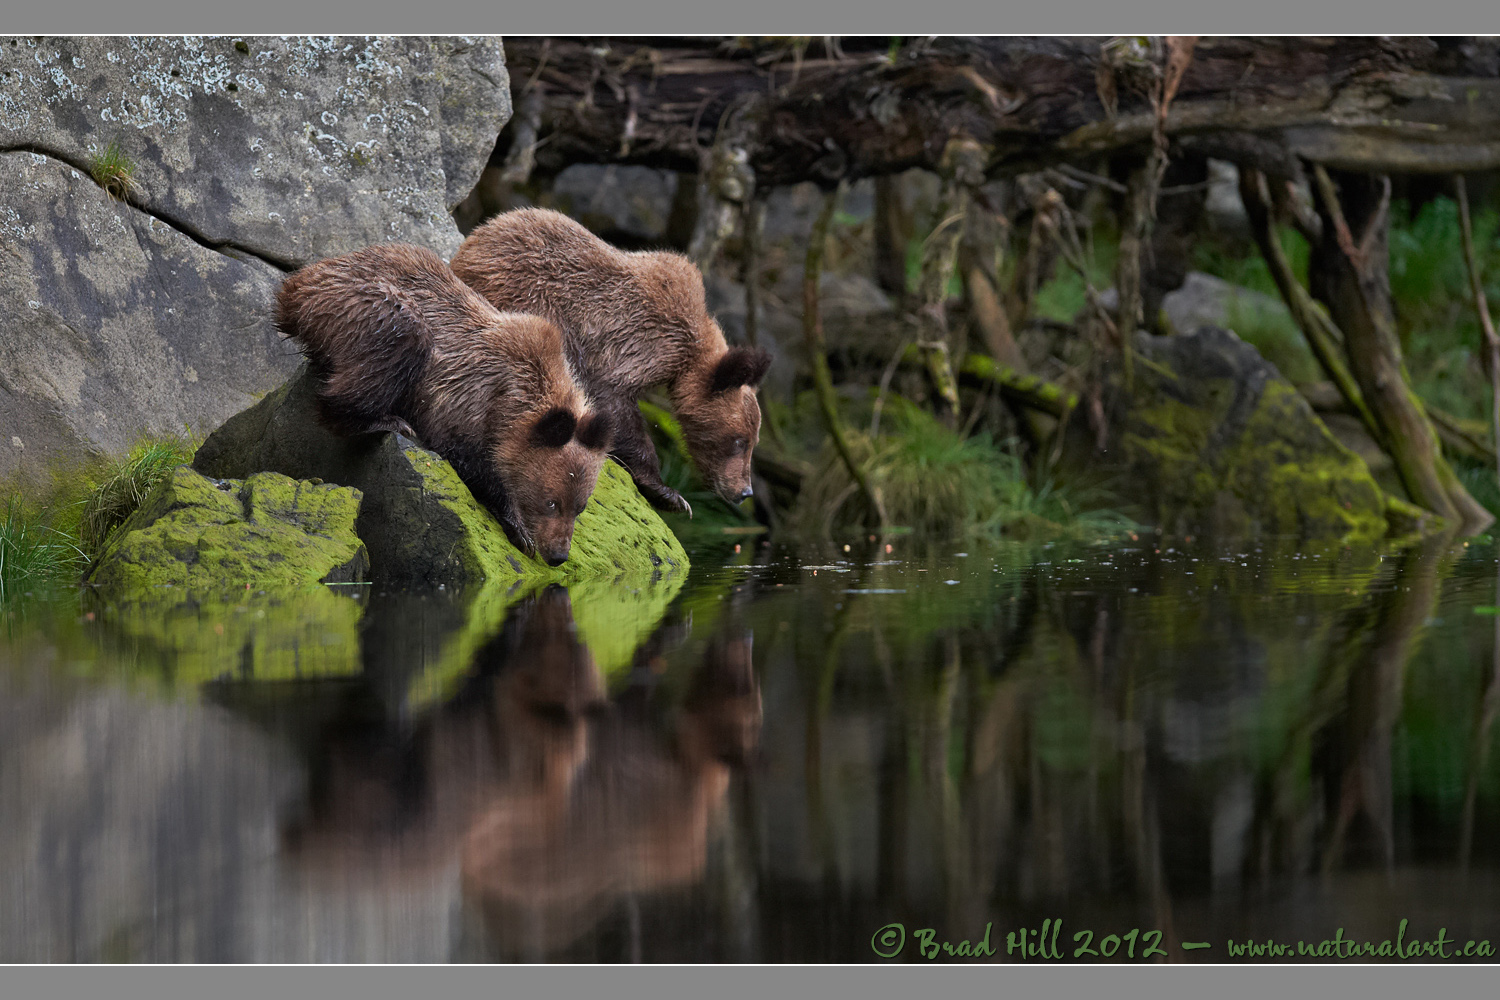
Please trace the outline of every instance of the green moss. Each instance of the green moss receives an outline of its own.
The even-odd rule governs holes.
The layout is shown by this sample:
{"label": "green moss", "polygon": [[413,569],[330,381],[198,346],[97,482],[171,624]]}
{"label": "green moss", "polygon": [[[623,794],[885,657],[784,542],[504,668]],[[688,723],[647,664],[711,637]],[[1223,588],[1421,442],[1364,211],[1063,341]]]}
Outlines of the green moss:
{"label": "green moss", "polygon": [[1133,465],[1150,470],[1157,501],[1157,523],[1180,535],[1205,530],[1234,535],[1261,532],[1353,541],[1372,541],[1386,534],[1384,497],[1362,462],[1334,439],[1290,384],[1275,379],[1267,381],[1247,421],[1232,440],[1216,440],[1236,399],[1236,387],[1228,380],[1207,380],[1195,388],[1207,405],[1193,406],[1167,393],[1155,393],[1152,404],[1133,408],[1122,443]]}
{"label": "green moss", "polygon": [[678,539],[641,496],[626,472],[613,461],[604,463],[593,497],[577,522],[569,561],[555,568],[516,550],[492,516],[477,504],[447,462],[413,447],[406,454],[425,480],[424,488],[464,525],[455,552],[469,578],[482,582],[465,591],[464,626],[444,642],[442,649],[407,687],[408,704],[417,707],[439,703],[451,695],[470,671],[475,652],[499,630],[510,607],[551,583],[568,587],[579,635],[605,673],[628,667],[638,645],[650,635],[688,576],[689,560]]}
{"label": "green moss", "polygon": [[171,586],[194,592],[223,594],[238,589],[277,591],[297,590],[317,581],[361,580],[368,563],[364,545],[353,531],[361,494],[357,490],[294,480],[275,473],[259,473],[243,481],[214,481],[180,465],[112,537],[88,579],[106,599],[123,600]]}
{"label": "green moss", "polygon": [[640,494],[627,472],[613,461],[608,461],[601,472],[594,495],[578,520],[569,560],[556,570],[564,583],[586,580],[610,580],[640,583],[677,574],[685,576],[689,568],[688,557],[676,537]]}
{"label": "green moss", "polygon": [[409,708],[417,710],[444,702],[456,692],[473,667],[475,653],[499,632],[511,607],[537,589],[518,582],[508,584],[495,580],[474,588],[469,588],[456,598],[463,603],[463,626],[452,633],[443,641],[440,649],[407,684],[406,703]]}
{"label": "green moss", "polygon": [[510,585],[521,581],[528,589],[543,584],[598,579],[640,583],[659,577],[688,572],[688,557],[669,528],[640,495],[627,473],[613,461],[605,462],[592,498],[577,522],[569,558],[561,567],[550,567],[538,558],[527,556],[510,543],[499,523],[477,502],[449,464],[433,454],[412,446],[405,453],[422,478],[426,500],[435,501],[458,519],[460,530],[451,555],[461,564],[463,579],[495,581]]}

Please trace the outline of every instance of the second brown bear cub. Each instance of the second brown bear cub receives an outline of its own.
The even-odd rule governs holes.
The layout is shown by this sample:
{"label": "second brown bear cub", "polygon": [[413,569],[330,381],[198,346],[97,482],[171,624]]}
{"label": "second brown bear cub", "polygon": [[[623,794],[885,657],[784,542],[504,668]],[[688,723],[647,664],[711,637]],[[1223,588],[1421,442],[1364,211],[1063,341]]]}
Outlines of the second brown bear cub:
{"label": "second brown bear cub", "polygon": [[692,458],[706,483],[732,505],[751,495],[751,454],[759,438],[760,412],[754,391],[771,363],[766,351],[730,346],[706,308],[702,274],[685,256],[667,252],[624,252],[610,245],[564,214],[542,209],[522,209],[502,214],[474,230],[451,261],[452,271],[498,308],[541,315],[563,327],[568,358],[588,393],[611,418],[614,431],[613,454],[625,465],[642,491],[656,506],[671,510],[688,510],[682,496],[662,483],[658,458],[636,403],[648,388],[665,383]]}
{"label": "second brown bear cub", "polygon": [[412,428],[424,444],[449,461],[477,499],[497,517],[519,547],[557,566],[568,557],[574,524],[593,491],[610,441],[609,417],[593,409],[564,359],[561,330],[545,318],[500,312],[457,279],[441,259],[426,249],[404,244],[379,244],[307,266],[287,278],[276,297],[276,328],[302,345],[313,375],[322,382],[318,400],[323,423],[343,435]]}

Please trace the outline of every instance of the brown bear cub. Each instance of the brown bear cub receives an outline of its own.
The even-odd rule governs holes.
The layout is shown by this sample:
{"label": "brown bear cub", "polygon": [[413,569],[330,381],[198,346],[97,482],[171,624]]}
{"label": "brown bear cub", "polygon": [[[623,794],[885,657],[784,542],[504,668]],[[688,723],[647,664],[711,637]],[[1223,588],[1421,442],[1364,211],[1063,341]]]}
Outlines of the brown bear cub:
{"label": "brown bear cub", "polygon": [[437,255],[409,244],[379,244],[304,267],[286,279],[277,295],[276,328],[301,344],[313,375],[322,383],[318,400],[322,422],[337,433],[351,435],[392,430],[410,433],[450,462],[476,498],[496,516],[518,547],[557,566],[568,556],[575,521],[594,490],[610,439],[609,416],[593,409],[565,361],[561,332],[552,322],[536,316],[499,312],[457,279]]}
{"label": "brown bear cub", "polygon": [[755,392],[771,361],[764,350],[729,347],[722,331],[706,310],[703,276],[687,258],[671,252],[624,252],[610,245],[564,214],[542,209],[521,209],[499,215],[473,231],[450,263],[453,272],[500,309],[522,311],[545,317],[563,328],[567,357],[589,395],[611,418],[614,435],[613,454],[625,465],[644,494],[660,509],[689,510],[681,495],[661,482],[659,462],[636,402],[652,386],[665,384],[696,467],[712,490],[732,505],[751,495],[751,455],[759,437],[760,413]]}

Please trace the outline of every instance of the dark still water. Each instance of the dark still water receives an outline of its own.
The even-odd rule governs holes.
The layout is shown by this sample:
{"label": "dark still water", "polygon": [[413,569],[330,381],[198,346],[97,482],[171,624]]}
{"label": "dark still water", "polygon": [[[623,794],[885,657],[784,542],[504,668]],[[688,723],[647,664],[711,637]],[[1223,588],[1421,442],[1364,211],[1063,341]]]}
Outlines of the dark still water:
{"label": "dark still water", "polygon": [[995,961],[1246,961],[1229,944],[1347,941],[1407,949],[1442,938],[1448,954],[1500,942],[1500,755],[1497,751],[1496,564],[1490,543],[1443,540],[1392,551],[1183,549],[1166,542],[1093,547],[926,548],[899,540],[816,554],[756,545],[697,556],[691,577],[640,590],[594,586],[527,596],[482,591],[457,597],[325,590],[297,599],[90,609],[75,598],[10,606],[0,621],[0,961],[477,961],[816,962],[923,961],[938,943],[989,940]]}

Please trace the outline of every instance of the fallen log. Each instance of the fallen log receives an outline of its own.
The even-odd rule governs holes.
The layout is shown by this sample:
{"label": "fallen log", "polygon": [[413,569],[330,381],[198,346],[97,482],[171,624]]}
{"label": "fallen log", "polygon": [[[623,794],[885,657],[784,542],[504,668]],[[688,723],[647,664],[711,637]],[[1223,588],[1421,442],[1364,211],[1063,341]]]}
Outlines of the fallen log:
{"label": "fallen log", "polygon": [[[984,355],[969,353],[958,367],[958,374],[963,382],[994,385],[1003,396],[1022,405],[1060,419],[1066,416],[1078,405],[1077,394],[1033,375],[1022,374]],[[901,358],[904,365],[926,371],[924,353],[915,345],[909,345]]]}
{"label": "fallen log", "polygon": [[[919,167],[937,171],[949,139],[964,135],[984,147],[986,175],[1008,175],[1072,161],[1090,163],[1117,150],[1149,147],[1158,131],[1180,148],[1258,167],[1281,177],[1296,173],[1298,156],[1342,170],[1443,173],[1500,168],[1500,38],[1354,37],[1199,38],[1162,121],[1150,103],[1152,67],[1121,60],[1105,38],[1014,37],[910,39],[582,38],[507,37],[505,47],[515,106],[538,109],[534,127],[506,129],[494,150],[496,164],[534,162],[536,172],[552,175],[573,163],[632,163],[693,173],[722,129],[729,128],[748,153],[757,187],[813,180],[823,185]],[[534,147],[512,157],[516,140]]]}

